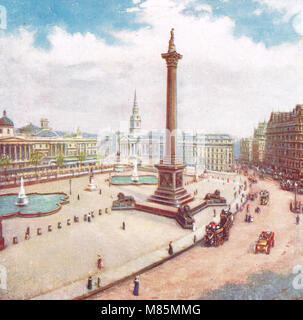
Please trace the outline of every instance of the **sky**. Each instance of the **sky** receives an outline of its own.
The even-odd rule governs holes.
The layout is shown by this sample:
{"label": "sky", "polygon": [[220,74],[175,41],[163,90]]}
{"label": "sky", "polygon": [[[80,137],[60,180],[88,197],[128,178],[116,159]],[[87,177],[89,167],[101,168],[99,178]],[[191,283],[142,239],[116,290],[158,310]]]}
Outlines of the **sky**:
{"label": "sky", "polygon": [[[171,28],[175,28],[175,42],[177,50],[183,57],[178,66],[178,127],[184,129],[196,129],[210,133],[227,133],[239,137],[251,135],[258,122],[268,120],[272,111],[290,111],[298,104],[303,103],[303,0],[111,0],[0,0],[0,111],[5,109],[17,128],[31,122],[38,125],[41,117],[48,118],[52,128],[58,130],[75,131],[77,127],[86,132],[97,133],[104,130],[126,129],[131,111],[135,88],[144,129],[161,129],[165,127],[166,83],[166,65],[160,54],[166,52]],[[6,27],[2,23],[6,12]]]}

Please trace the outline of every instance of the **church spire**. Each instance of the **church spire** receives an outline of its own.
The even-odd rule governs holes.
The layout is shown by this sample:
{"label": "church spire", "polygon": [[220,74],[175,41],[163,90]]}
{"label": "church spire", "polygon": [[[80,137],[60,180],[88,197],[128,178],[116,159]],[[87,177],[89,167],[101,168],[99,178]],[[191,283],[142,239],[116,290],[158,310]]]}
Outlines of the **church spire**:
{"label": "church spire", "polygon": [[139,109],[137,101],[136,89],[135,91],[134,94],[134,100],[132,114],[130,118],[130,133],[135,134],[136,134],[140,131],[141,127],[141,118],[139,114]]}
{"label": "church spire", "polygon": [[138,104],[137,101],[136,90],[135,88],[134,97],[133,110],[133,114],[138,114],[139,112]]}

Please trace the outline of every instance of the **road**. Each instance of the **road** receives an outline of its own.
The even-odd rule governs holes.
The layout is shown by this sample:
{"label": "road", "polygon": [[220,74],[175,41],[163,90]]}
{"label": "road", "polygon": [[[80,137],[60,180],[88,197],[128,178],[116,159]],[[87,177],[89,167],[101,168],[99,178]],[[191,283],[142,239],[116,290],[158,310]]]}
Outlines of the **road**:
{"label": "road", "polygon": [[[265,180],[253,185],[252,191],[259,191],[264,188],[270,192],[270,201],[268,206],[259,206],[259,198],[250,204],[254,217],[254,223],[244,223],[245,212],[238,213],[231,231],[229,241],[219,248],[206,248],[199,245],[177,257],[145,273],[140,276],[140,293],[138,297],[132,296],[133,280],[127,281],[117,286],[107,290],[92,298],[101,300],[122,299],[199,299],[207,296],[214,290],[221,288],[227,284],[241,285],[246,283],[250,276],[266,272],[270,272],[277,275],[284,275],[289,274],[295,265],[303,264],[303,252],[302,248],[303,238],[303,220],[300,225],[295,225],[295,215],[289,211],[289,203],[294,197],[293,193],[281,190],[276,182]],[[275,232],[275,246],[268,255],[262,253],[255,255],[253,248],[259,234],[263,230]],[[275,283],[268,283],[268,290],[275,290]],[[257,205],[261,208],[261,214],[255,214],[254,210]],[[288,286],[292,286],[291,280]]]}

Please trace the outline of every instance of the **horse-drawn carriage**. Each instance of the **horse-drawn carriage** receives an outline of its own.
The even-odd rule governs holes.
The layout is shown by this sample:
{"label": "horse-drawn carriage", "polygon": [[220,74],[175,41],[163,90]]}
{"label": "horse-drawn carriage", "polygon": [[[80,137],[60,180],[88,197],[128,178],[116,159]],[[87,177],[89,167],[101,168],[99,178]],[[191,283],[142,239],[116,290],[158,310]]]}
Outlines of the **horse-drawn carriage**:
{"label": "horse-drawn carriage", "polygon": [[260,204],[263,205],[267,205],[269,201],[269,192],[266,190],[261,190],[260,193]]}
{"label": "horse-drawn carriage", "polygon": [[220,220],[219,224],[214,223],[216,222],[211,222],[207,225],[205,229],[206,233],[203,239],[205,245],[208,246],[214,246],[216,247],[223,244],[223,243],[229,239],[229,235],[230,229],[233,223],[233,216],[231,212],[229,211],[222,210],[222,211],[220,215]]}
{"label": "horse-drawn carriage", "polygon": [[269,254],[272,247],[274,247],[274,232],[263,231],[259,236],[259,238],[255,246],[255,248],[254,252],[256,253],[260,252],[264,252],[267,254]]}

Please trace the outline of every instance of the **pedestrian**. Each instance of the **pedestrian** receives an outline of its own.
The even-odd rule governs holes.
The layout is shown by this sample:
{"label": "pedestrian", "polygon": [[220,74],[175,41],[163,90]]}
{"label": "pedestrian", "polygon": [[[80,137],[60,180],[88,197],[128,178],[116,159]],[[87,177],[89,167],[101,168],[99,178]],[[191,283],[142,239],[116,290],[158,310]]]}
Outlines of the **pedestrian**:
{"label": "pedestrian", "polygon": [[173,255],[173,250],[172,241],[169,242],[169,247],[168,251],[169,255]]}
{"label": "pedestrian", "polygon": [[102,190],[100,188],[99,192],[100,196],[102,194]]}
{"label": "pedestrian", "polygon": [[216,217],[216,210],[214,208],[213,213],[214,211],[213,217]]}
{"label": "pedestrian", "polygon": [[297,213],[296,220],[296,224],[299,225],[300,219],[299,215]]}
{"label": "pedestrian", "polygon": [[101,286],[101,279],[100,275],[97,279],[97,287],[100,288]]}
{"label": "pedestrian", "polygon": [[89,276],[87,283],[87,288],[88,290],[92,290],[93,285],[93,281],[91,276]]}
{"label": "pedestrian", "polygon": [[124,220],[122,224],[122,229],[125,230],[126,226]]}
{"label": "pedestrian", "polygon": [[80,200],[80,195],[78,193],[77,199]]}
{"label": "pedestrian", "polygon": [[87,221],[90,222],[91,222],[91,215],[90,211],[87,215]]}
{"label": "pedestrian", "polygon": [[102,209],[99,209],[99,215],[102,215]]}
{"label": "pedestrian", "polygon": [[249,202],[246,206],[246,210],[248,214],[249,211]]}
{"label": "pedestrian", "polygon": [[134,282],[134,286],[133,295],[135,296],[139,296],[139,276],[136,276]]}
{"label": "pedestrian", "polygon": [[99,254],[98,257],[97,263],[98,269],[100,269],[104,268],[104,267],[101,256]]}

